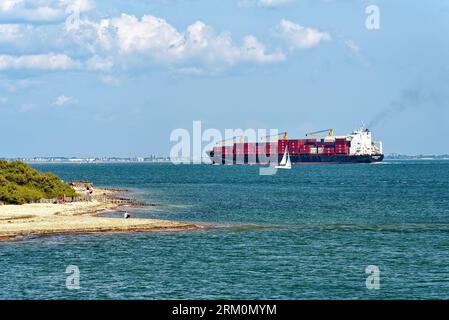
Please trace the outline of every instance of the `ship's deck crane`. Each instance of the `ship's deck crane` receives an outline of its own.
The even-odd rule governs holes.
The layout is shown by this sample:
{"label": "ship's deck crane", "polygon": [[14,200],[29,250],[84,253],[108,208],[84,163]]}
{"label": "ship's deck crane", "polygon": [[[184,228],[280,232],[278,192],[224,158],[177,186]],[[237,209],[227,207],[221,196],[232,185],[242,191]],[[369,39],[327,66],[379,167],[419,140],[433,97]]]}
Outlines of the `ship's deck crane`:
{"label": "ship's deck crane", "polygon": [[235,143],[237,140],[237,138],[240,143],[243,143],[244,139],[244,137],[242,136],[236,136],[228,139],[217,141],[215,143],[216,146],[223,146],[229,143]]}
{"label": "ship's deck crane", "polygon": [[[332,129],[325,129],[327,130],[323,130],[309,133],[304,134],[307,136],[321,137],[324,138],[329,136],[333,136],[334,134],[334,130]],[[324,134],[325,133],[327,134]]]}
{"label": "ship's deck crane", "polygon": [[288,133],[286,132],[283,132],[273,135],[262,137],[260,139],[261,142],[266,142],[270,141],[273,142],[272,139],[274,137],[275,137],[279,140],[288,140]]}

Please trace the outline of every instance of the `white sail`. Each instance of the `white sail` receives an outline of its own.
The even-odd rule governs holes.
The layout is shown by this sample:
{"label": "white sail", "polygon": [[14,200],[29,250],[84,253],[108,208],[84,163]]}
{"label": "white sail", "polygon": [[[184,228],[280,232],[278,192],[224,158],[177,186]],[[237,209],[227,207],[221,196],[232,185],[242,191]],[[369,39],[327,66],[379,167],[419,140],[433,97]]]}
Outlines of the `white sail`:
{"label": "white sail", "polygon": [[278,169],[291,169],[291,163],[290,156],[288,152],[288,148],[286,146],[285,151],[283,157],[279,165],[275,167]]}
{"label": "white sail", "polygon": [[286,147],[284,152],[283,157],[279,165],[281,166],[285,166],[287,163],[287,158],[289,158],[288,151],[287,147]]}
{"label": "white sail", "polygon": [[290,169],[291,167],[291,163],[290,156],[291,155],[287,154],[287,161],[285,165],[286,170],[287,168]]}

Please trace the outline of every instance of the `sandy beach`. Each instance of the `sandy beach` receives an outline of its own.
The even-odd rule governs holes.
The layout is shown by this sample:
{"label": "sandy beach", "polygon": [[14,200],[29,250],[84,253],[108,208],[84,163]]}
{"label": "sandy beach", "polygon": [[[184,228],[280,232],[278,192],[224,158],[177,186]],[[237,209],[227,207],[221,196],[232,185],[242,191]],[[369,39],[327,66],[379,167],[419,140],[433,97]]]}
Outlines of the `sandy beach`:
{"label": "sandy beach", "polygon": [[115,232],[129,232],[185,230],[199,228],[201,226],[180,222],[151,219],[144,219],[132,218],[128,219],[108,217],[97,217],[96,215],[107,210],[117,210],[121,205],[113,201],[116,191],[104,189],[96,189],[93,194],[92,201],[68,203],[62,204],[43,203],[19,205],[0,205],[0,240],[10,239],[20,237],[59,234],[84,233]]}

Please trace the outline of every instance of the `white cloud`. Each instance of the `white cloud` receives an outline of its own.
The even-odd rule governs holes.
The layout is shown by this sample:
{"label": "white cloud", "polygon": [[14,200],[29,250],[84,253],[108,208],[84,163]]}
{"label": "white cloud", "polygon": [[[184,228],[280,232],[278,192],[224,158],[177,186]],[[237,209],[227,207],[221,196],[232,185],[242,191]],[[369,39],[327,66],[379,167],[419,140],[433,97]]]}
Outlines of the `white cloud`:
{"label": "white cloud", "polygon": [[242,0],[239,2],[239,6],[246,7],[271,7],[269,8],[284,6],[291,3],[293,1],[291,0]]}
{"label": "white cloud", "polygon": [[33,40],[36,40],[36,38],[33,39],[30,35],[37,36],[36,31],[34,27],[30,25],[26,24],[15,24],[9,23],[1,24],[0,22],[0,44],[6,45],[10,44],[17,46],[24,47],[31,46]]}
{"label": "white cloud", "polygon": [[81,13],[82,12],[86,12],[92,10],[95,6],[93,0],[59,0],[60,6],[63,8],[71,10],[75,10]]}
{"label": "white cloud", "polygon": [[[205,74],[220,73],[227,68],[242,63],[264,64],[280,62],[286,59],[286,54],[280,49],[269,49],[258,39],[250,34],[237,41],[227,32],[217,32],[210,26],[201,21],[196,21],[182,30],[176,28],[165,20],[151,15],[146,15],[140,18],[132,15],[123,14],[117,17],[97,21],[85,18],[80,21],[79,29],[67,32],[64,23],[54,24],[0,24],[0,44],[4,43],[14,55],[0,54],[0,70],[32,69],[37,70],[65,70],[82,69],[90,71],[109,72],[116,70],[124,70],[137,67],[160,66],[166,67],[170,70],[182,70],[178,73]],[[331,39],[327,33],[300,26],[283,19],[278,26],[278,35],[286,39],[290,48],[305,48],[312,47],[324,40]],[[80,0],[79,5],[86,10],[85,3]],[[59,0],[64,3],[70,0]]]}
{"label": "white cloud", "polygon": [[0,55],[0,70],[15,70],[19,69],[42,70],[65,70],[76,69],[80,67],[80,63],[74,60],[68,56],[64,54],[51,54],[29,55],[16,56],[8,55]]}
{"label": "white cloud", "polygon": [[25,1],[23,0],[2,0],[2,2],[0,2],[0,11],[10,11],[14,9],[17,6],[23,3]]}
{"label": "white cloud", "polygon": [[34,78],[14,79],[10,79],[2,76],[1,78],[0,76],[0,88],[3,88],[10,92],[15,92],[22,89],[26,88],[39,86],[43,84],[42,83],[41,81]]}
{"label": "white cloud", "polygon": [[62,20],[75,10],[80,13],[91,10],[94,6],[91,0],[1,0],[0,5],[0,20],[20,20],[36,22],[49,22],[57,20]]}
{"label": "white cloud", "polygon": [[220,72],[220,70],[219,69],[213,70],[206,70],[201,68],[195,67],[181,67],[179,68],[172,68],[171,71],[175,74],[185,76],[211,76]]}
{"label": "white cloud", "polygon": [[17,38],[21,38],[23,34],[23,28],[21,25],[13,24],[0,24],[0,43],[6,43],[16,41]]}
{"label": "white cloud", "polygon": [[112,58],[108,57],[104,58],[97,55],[95,55],[86,62],[86,66],[88,70],[97,71],[105,71],[110,70],[113,66],[114,64]]}
{"label": "white cloud", "polygon": [[62,95],[58,97],[57,97],[53,105],[59,106],[63,106],[74,102],[74,98],[68,96]]}
{"label": "white cloud", "polygon": [[103,83],[108,84],[106,85],[116,86],[120,85],[121,81],[118,77],[111,75],[104,75],[106,76],[101,76],[100,79]]}
{"label": "white cloud", "polygon": [[357,54],[359,53],[361,49],[359,45],[357,45],[354,41],[345,39],[347,40],[344,40],[345,45],[354,53]]}
{"label": "white cloud", "polygon": [[213,28],[200,21],[195,22],[182,32],[178,30],[163,19],[153,16],[146,15],[139,19],[134,16],[123,14],[119,17],[104,20],[94,25],[96,33],[97,50],[107,52],[111,54],[116,52],[123,57],[133,57],[137,56],[153,60],[157,62],[171,65],[189,62],[212,65],[218,63],[224,63],[230,66],[243,61],[250,61],[260,63],[266,63],[284,60],[285,56],[280,52],[268,53],[263,45],[254,36],[250,35],[245,37],[241,46],[234,43],[229,33],[216,34]]}
{"label": "white cloud", "polygon": [[34,24],[29,22],[27,23],[0,23],[0,43],[1,49],[0,54],[10,52],[16,55],[27,54],[33,54],[55,52],[67,52],[67,54],[80,54],[85,56],[90,53],[87,49],[87,44],[84,38],[79,39],[79,34],[75,32],[70,32],[66,30],[65,22],[49,24],[41,23]]}
{"label": "white cloud", "polygon": [[286,41],[291,49],[306,49],[311,48],[316,46],[322,42],[331,40],[330,35],[326,32],[322,32],[316,29],[312,28],[308,28],[284,19],[282,19],[277,27],[277,32],[278,36]]}

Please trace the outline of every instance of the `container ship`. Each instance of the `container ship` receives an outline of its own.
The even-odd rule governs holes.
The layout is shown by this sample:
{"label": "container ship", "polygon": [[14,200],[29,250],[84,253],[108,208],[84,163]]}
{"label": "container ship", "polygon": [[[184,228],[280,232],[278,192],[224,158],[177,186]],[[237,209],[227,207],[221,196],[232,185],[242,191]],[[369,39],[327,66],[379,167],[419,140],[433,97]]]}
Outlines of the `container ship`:
{"label": "container ship", "polygon": [[372,133],[367,129],[362,128],[351,133],[352,134],[341,136],[335,136],[333,128],[317,132],[307,133],[306,136],[311,136],[315,138],[297,139],[288,139],[288,135],[286,132],[268,140],[270,142],[244,142],[243,136],[238,143],[233,139],[229,142],[223,141],[216,144],[212,150],[207,152],[213,164],[273,164],[273,159],[280,163],[287,153],[292,164],[321,163],[368,163],[381,162],[384,157],[382,147],[382,142],[377,142],[372,139]]}

